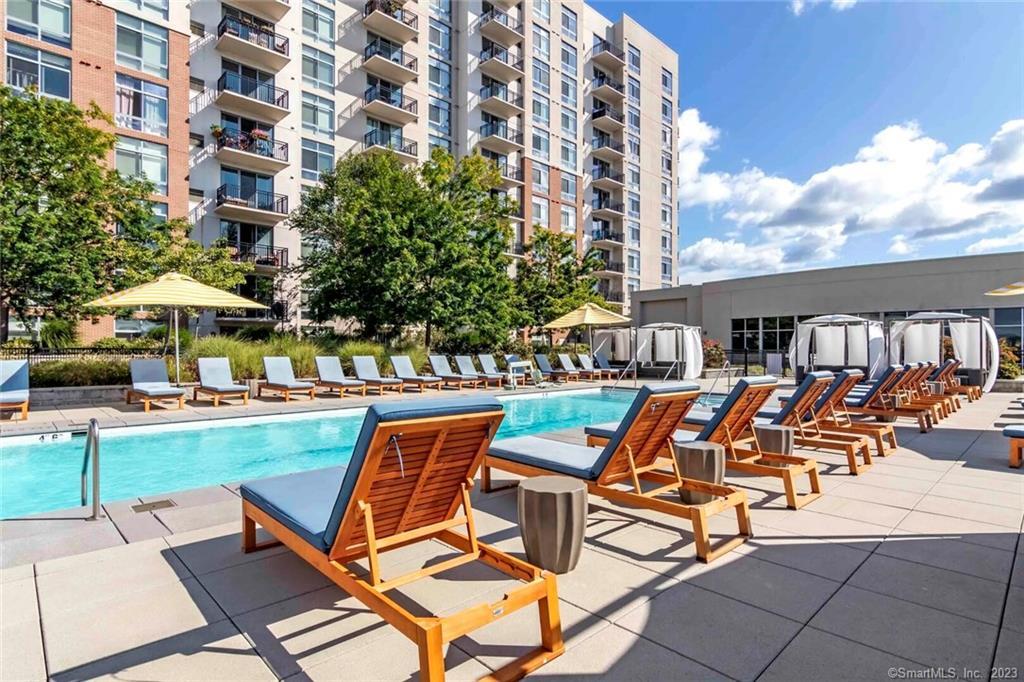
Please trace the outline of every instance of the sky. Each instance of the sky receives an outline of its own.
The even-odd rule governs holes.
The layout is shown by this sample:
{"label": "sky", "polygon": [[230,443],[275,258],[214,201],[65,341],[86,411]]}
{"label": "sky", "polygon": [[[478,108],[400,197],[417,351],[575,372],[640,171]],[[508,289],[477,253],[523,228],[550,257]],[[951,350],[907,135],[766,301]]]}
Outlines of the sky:
{"label": "sky", "polygon": [[799,0],[771,2],[590,1],[610,19],[626,12],[680,54],[679,225],[679,283],[695,283],[751,274],[1024,249],[1024,2],[866,2],[854,0]]}

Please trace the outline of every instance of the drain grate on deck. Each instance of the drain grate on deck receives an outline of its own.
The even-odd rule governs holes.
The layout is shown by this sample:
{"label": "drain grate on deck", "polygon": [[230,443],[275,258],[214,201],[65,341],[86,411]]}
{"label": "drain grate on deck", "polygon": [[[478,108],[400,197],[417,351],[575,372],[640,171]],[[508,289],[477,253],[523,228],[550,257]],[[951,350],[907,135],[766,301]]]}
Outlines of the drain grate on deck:
{"label": "drain grate on deck", "polygon": [[173,507],[177,505],[171,500],[165,499],[131,506],[131,510],[136,513],[148,512]]}

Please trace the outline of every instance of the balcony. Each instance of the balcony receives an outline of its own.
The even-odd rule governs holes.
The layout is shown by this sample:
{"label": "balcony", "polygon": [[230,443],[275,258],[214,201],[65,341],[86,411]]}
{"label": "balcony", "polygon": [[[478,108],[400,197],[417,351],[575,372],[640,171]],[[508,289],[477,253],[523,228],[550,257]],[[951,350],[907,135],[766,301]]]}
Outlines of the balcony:
{"label": "balcony", "polygon": [[217,189],[216,198],[216,212],[223,217],[246,222],[253,222],[263,224],[276,224],[285,218],[288,212],[288,199],[286,195],[263,191],[253,190],[244,191],[237,185],[224,184]]}
{"label": "balcony", "polygon": [[401,91],[377,86],[372,86],[364,92],[363,105],[365,113],[377,119],[401,126],[416,121],[418,117],[418,101],[403,95]]}
{"label": "balcony", "polygon": [[592,115],[592,125],[595,129],[599,129],[609,133],[616,133],[624,130],[624,116],[622,112],[607,105],[599,105],[594,108]]}
{"label": "balcony", "polygon": [[265,309],[217,309],[216,314],[217,322],[229,322],[241,324],[262,325],[274,325],[287,318],[287,305],[285,301],[269,299],[270,300],[257,300],[269,307]]}
{"label": "balcony", "polygon": [[482,15],[480,19],[480,33],[491,40],[507,47],[514,45],[523,40],[524,36],[522,22],[505,12],[496,9],[492,9]]}
{"label": "balcony", "polygon": [[505,123],[483,123],[480,128],[480,145],[505,153],[523,149],[523,134]]}
{"label": "balcony", "polygon": [[289,112],[289,102],[288,91],[277,87],[272,84],[241,76],[237,73],[224,71],[217,82],[217,95],[214,103],[223,109],[246,116],[273,123],[281,121]]}
{"label": "balcony", "polygon": [[406,163],[415,163],[418,159],[418,146],[417,142],[392,133],[388,133],[382,130],[370,130],[364,136],[364,151],[372,153],[384,152],[389,150],[394,152],[400,160]]}
{"label": "balcony", "polygon": [[483,74],[506,83],[524,77],[524,61],[522,57],[506,49],[492,46],[480,52],[479,68]]}
{"label": "balcony", "polygon": [[624,84],[608,76],[601,74],[594,78],[591,84],[591,91],[593,95],[606,99],[620,101],[625,98],[625,88]]}
{"label": "balcony", "polygon": [[506,254],[517,258],[521,258],[525,256],[525,245],[520,241],[513,241],[506,252]]}
{"label": "balcony", "polygon": [[277,172],[287,168],[289,160],[287,143],[262,137],[226,130],[216,138],[216,158],[229,165],[258,171]]}
{"label": "balcony", "polygon": [[368,72],[392,83],[405,84],[416,78],[418,74],[418,60],[404,51],[379,40],[374,40],[365,47],[363,61],[363,66]]}
{"label": "balcony", "polygon": [[613,170],[610,167],[598,166],[592,169],[592,186],[596,188],[607,190],[621,190],[624,186],[624,174]]}
{"label": "balcony", "polygon": [[400,43],[405,43],[415,38],[418,34],[418,17],[413,13],[403,8],[399,3],[388,0],[371,0],[365,4],[362,19],[365,28],[379,35],[395,40]]}
{"label": "balcony", "polygon": [[607,136],[598,136],[592,141],[591,150],[592,157],[613,163],[623,161],[625,148],[623,143],[616,141],[612,138]]}
{"label": "balcony", "polygon": [[289,62],[289,39],[271,30],[246,23],[234,17],[225,16],[218,26],[218,36],[217,49],[224,55],[251,65],[278,71]]}
{"label": "balcony", "polygon": [[622,277],[624,273],[624,263],[619,261],[603,260],[601,264],[595,269],[595,274],[611,277]]}
{"label": "balcony", "polygon": [[522,185],[524,181],[524,175],[522,169],[516,166],[507,163],[499,164],[499,170],[502,180],[502,184],[505,189],[510,189]]}
{"label": "balcony", "polygon": [[246,10],[259,15],[271,21],[276,22],[282,19],[291,7],[289,0],[251,0],[243,4]]}
{"label": "balcony", "polygon": [[598,287],[597,293],[604,298],[606,302],[612,303],[623,304],[625,297],[623,291],[613,291]]}
{"label": "balcony", "polygon": [[284,247],[275,247],[271,245],[243,243],[229,243],[225,245],[231,253],[232,260],[236,262],[247,262],[252,263],[258,268],[280,269],[288,266],[288,249]]}
{"label": "balcony", "polygon": [[607,229],[594,230],[592,234],[592,241],[595,246],[609,245],[616,245],[620,246],[624,244],[624,237],[623,233]]}
{"label": "balcony", "polygon": [[489,85],[481,88],[480,93],[480,105],[483,110],[502,118],[510,118],[524,113],[523,104],[523,97],[512,92],[506,87]]}
{"label": "balcony", "polygon": [[610,70],[617,70],[622,69],[625,65],[625,56],[624,51],[620,48],[607,41],[601,41],[593,47],[590,56],[591,60],[595,63]]}

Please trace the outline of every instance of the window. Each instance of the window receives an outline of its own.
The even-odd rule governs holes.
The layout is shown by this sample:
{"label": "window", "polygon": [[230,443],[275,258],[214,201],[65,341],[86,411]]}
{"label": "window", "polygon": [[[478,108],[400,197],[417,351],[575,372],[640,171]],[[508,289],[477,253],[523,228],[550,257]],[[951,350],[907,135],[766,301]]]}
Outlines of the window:
{"label": "window", "polygon": [[631,102],[639,104],[641,93],[641,88],[639,80],[632,76],[627,77],[627,92],[630,103]]}
{"label": "window", "polygon": [[662,148],[668,150],[672,150],[674,146],[673,143],[673,133],[671,127],[662,126],[661,139]]}
{"label": "window", "polygon": [[334,59],[333,55],[308,45],[303,45],[302,70],[303,82],[309,85],[327,90],[333,90],[334,84]]}
{"label": "window", "polygon": [[139,12],[151,15],[159,19],[168,20],[168,0],[124,0],[129,4],[135,6]]}
{"label": "window", "polygon": [[434,134],[428,134],[428,142],[430,149],[437,148],[441,148],[451,153],[452,149],[451,140]]}
{"label": "window", "polygon": [[534,157],[545,161],[549,159],[550,153],[550,134],[545,130],[534,128],[532,136],[532,149]]}
{"label": "window", "polygon": [[334,149],[333,145],[303,138],[302,143],[302,149],[301,176],[305,180],[319,181],[320,174],[330,170],[334,163]]}
{"label": "window", "polygon": [[576,76],[578,67],[578,55],[575,47],[563,42],[561,53],[561,64],[564,72],[572,76]]}
{"label": "window", "polygon": [[563,139],[561,143],[561,164],[562,168],[575,172],[577,168],[577,147],[576,143]]}
{"label": "window", "polygon": [[550,22],[550,0],[535,0],[533,3],[533,12],[534,16],[546,22]]}
{"label": "window", "polygon": [[534,23],[533,28],[533,54],[545,60],[550,60],[550,32]]}
{"label": "window", "polygon": [[673,76],[671,72],[663,68],[662,70],[661,79],[662,89],[664,93],[670,96],[673,94]]}
{"label": "window", "polygon": [[447,25],[435,19],[431,18],[429,22],[429,47],[431,54],[447,59],[451,57],[451,28]]}
{"label": "window", "polygon": [[633,252],[627,252],[627,267],[629,275],[640,275],[640,254]]}
{"label": "window", "polygon": [[630,192],[627,198],[627,215],[632,218],[640,218],[640,198],[638,194]]}
{"label": "window", "polygon": [[167,195],[168,167],[168,154],[166,145],[158,144],[118,135],[115,149],[115,164],[118,171],[124,176],[143,178],[153,183],[155,193]]}
{"label": "window", "polygon": [[332,9],[312,0],[303,0],[302,25],[304,34],[318,41],[330,44],[334,44],[334,35],[335,15]]}
{"label": "window", "polygon": [[431,97],[429,103],[429,126],[432,131],[445,135],[450,134],[451,128],[451,106],[448,101]]}
{"label": "window", "polygon": [[666,204],[661,204],[661,226],[664,228],[671,228],[672,224],[672,210],[671,206]]}
{"label": "window", "polygon": [[577,93],[577,84],[575,79],[567,76],[563,76],[561,86],[561,100],[563,104],[568,107],[575,108],[578,102]]}
{"label": "window", "polygon": [[561,21],[563,34],[572,40],[578,39],[578,21],[576,13],[563,4],[562,7]]}
{"label": "window", "polygon": [[533,76],[533,85],[535,90],[546,94],[550,94],[550,70],[548,64],[540,60],[534,59],[532,64]]}
{"label": "window", "polygon": [[661,113],[663,122],[667,123],[671,125],[673,121],[673,108],[671,100],[662,97]]}
{"label": "window", "polygon": [[629,45],[628,48],[627,62],[629,70],[635,73],[639,74],[641,70],[641,54],[639,49],[633,45]]}
{"label": "window", "polygon": [[116,77],[115,108],[115,121],[118,126],[156,135],[167,136],[168,128],[168,89],[160,85],[118,73]]}
{"label": "window", "polygon": [[661,260],[661,279],[664,281],[671,281],[673,277],[673,272],[672,259],[663,257]]}
{"label": "window", "polygon": [[127,67],[153,74],[165,79],[168,74],[168,34],[167,29],[128,15],[116,13],[116,62]]}
{"label": "window", "polygon": [[16,89],[24,89],[30,86],[36,86],[41,94],[52,97],[69,100],[71,93],[71,60],[65,57],[28,47],[12,41],[7,41],[7,84]]}
{"label": "window", "polygon": [[547,199],[534,197],[532,201],[532,222],[536,225],[545,228],[549,227],[548,203]]}
{"label": "window", "polygon": [[430,0],[429,6],[430,10],[437,14],[441,19],[450,20],[451,16],[451,6],[452,0]]}
{"label": "window", "polygon": [[153,222],[156,224],[166,223],[168,219],[168,204],[161,202],[152,202]]}
{"label": "window", "polygon": [[547,97],[540,95],[534,95],[532,101],[533,122],[538,125],[541,125],[546,127],[550,125],[550,103]]}
{"label": "window", "polygon": [[637,132],[640,132],[640,113],[638,108],[630,105],[627,110],[627,124],[630,130]]}
{"label": "window", "polygon": [[631,221],[626,224],[627,230],[627,242],[629,246],[639,247],[640,244],[641,234],[639,223]]}
{"label": "window", "polygon": [[561,220],[561,228],[562,232],[575,233],[576,229],[576,207],[562,204],[560,208]]}
{"label": "window", "polygon": [[632,190],[639,190],[641,176],[639,167],[631,164],[626,168],[627,183]]}
{"label": "window", "polygon": [[572,175],[563,173],[561,176],[561,200],[576,202],[577,198],[577,179],[575,175]]}
{"label": "window", "polygon": [[737,318],[732,320],[732,325],[731,342],[732,350],[760,350],[760,318]]}
{"label": "window", "polygon": [[672,154],[662,153],[662,157],[661,168],[663,173],[667,174],[671,174],[673,165],[672,160]]}
{"label": "window", "polygon": [[672,254],[672,233],[663,231],[661,234],[661,252],[664,254]]}
{"label": "window", "polygon": [[63,47],[70,48],[71,44],[70,26],[71,22],[71,0],[7,0],[7,29],[12,32]]}
{"label": "window", "polygon": [[664,200],[669,200],[670,202],[672,196],[671,183],[662,179],[661,184],[661,198]]}
{"label": "window", "polygon": [[640,158],[640,143],[639,138],[633,135],[629,135],[627,138],[627,151],[629,155],[636,158]]}
{"label": "window", "polygon": [[[1024,321],[1022,315],[1024,308],[995,308],[993,316],[994,328],[998,339],[1005,340],[1016,353],[1021,357],[1022,339],[1022,332],[1024,332]],[[1024,364],[1024,357],[1021,362]]]}
{"label": "window", "polygon": [[561,129],[564,134],[574,137],[577,135],[577,116],[576,111],[566,108],[561,108]]}
{"label": "window", "polygon": [[321,134],[331,138],[334,138],[334,103],[332,99],[322,97],[311,93],[303,92],[302,113],[302,125],[303,129]]}
{"label": "window", "polygon": [[549,168],[545,164],[535,163],[532,166],[532,185],[534,192],[542,193],[546,195],[549,191]]}
{"label": "window", "polygon": [[429,70],[428,77],[429,89],[432,94],[444,97],[451,97],[451,70],[448,64],[435,58],[431,57],[429,61]]}

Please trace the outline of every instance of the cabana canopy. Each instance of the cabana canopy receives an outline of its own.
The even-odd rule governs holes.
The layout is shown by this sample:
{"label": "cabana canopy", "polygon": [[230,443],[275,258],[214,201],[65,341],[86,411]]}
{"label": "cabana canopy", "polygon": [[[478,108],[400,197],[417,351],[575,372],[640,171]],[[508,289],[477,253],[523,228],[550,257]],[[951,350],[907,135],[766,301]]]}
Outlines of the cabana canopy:
{"label": "cabana canopy", "polygon": [[865,374],[874,378],[884,370],[885,358],[885,342],[882,324],[877,321],[846,314],[827,314],[804,320],[798,323],[796,332],[791,340],[789,352],[790,366],[796,371],[801,368],[805,371],[820,368],[833,368],[844,369],[850,367],[864,368]]}
{"label": "cabana canopy", "polygon": [[947,325],[953,342],[955,356],[961,360],[963,369],[981,371],[983,375],[983,391],[990,391],[996,380],[999,361],[999,347],[994,328],[988,318],[951,312],[922,312],[910,316],[904,320],[896,320],[890,323],[889,334],[889,347],[890,361],[896,363],[929,362],[941,363],[943,358],[943,324]]}

